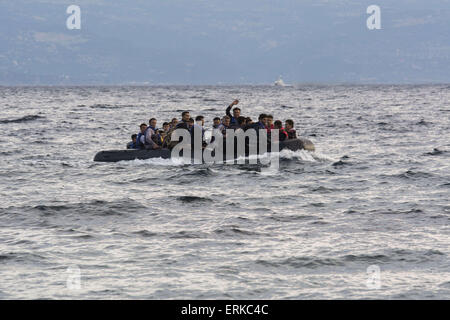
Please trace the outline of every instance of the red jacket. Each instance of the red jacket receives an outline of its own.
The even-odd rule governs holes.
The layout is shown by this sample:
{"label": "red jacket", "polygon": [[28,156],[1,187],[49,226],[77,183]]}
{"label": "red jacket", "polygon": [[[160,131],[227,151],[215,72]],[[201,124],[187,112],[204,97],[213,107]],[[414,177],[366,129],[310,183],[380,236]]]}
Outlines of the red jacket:
{"label": "red jacket", "polygon": [[288,134],[283,127],[279,130],[279,139],[280,141],[284,141],[284,140],[288,139]]}

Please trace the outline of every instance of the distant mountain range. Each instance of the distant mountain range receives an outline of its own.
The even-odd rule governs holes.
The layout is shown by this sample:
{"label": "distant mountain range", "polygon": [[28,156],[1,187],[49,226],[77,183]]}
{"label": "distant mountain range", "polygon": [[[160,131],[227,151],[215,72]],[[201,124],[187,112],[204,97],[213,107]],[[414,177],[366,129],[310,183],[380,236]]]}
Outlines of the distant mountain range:
{"label": "distant mountain range", "polygon": [[[125,1],[85,0],[58,1],[54,0],[0,0],[0,85],[95,84],[258,84],[271,83],[281,75],[286,83],[450,83],[450,0],[349,1],[333,0],[276,1],[272,0],[175,0],[159,1],[129,0]],[[381,9],[381,30],[368,30],[366,26],[367,7],[375,2]],[[81,7],[81,30],[68,30],[66,26],[67,8],[71,3]]]}

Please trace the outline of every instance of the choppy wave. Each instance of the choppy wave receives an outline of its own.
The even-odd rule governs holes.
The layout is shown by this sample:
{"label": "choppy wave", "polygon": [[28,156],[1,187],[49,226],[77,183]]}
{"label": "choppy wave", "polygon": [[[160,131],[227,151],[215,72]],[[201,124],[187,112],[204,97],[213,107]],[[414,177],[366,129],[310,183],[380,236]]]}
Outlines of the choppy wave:
{"label": "choppy wave", "polygon": [[382,265],[389,263],[398,262],[421,263],[436,260],[440,260],[444,254],[438,250],[415,251],[400,249],[390,250],[385,252],[370,254],[355,254],[340,256],[336,258],[326,257],[300,256],[296,256],[283,259],[278,259],[268,260],[262,259],[256,260],[256,263],[270,268],[285,267],[315,269],[325,266],[336,267],[340,267],[356,263],[362,264],[366,266],[379,264]]}
{"label": "choppy wave", "polygon": [[396,175],[395,176],[399,178],[409,179],[418,180],[416,179],[430,178],[434,176],[434,174],[429,172],[418,171],[413,169],[409,169],[403,173],[400,173]]}
{"label": "choppy wave", "polygon": [[28,115],[20,118],[8,119],[0,119],[0,124],[15,123],[21,123],[33,121],[40,119],[42,119],[45,117],[38,115]]}
{"label": "choppy wave", "polygon": [[446,150],[442,150],[438,148],[434,148],[432,152],[425,153],[424,155],[431,156],[435,156],[447,154],[450,152]]}
{"label": "choppy wave", "polygon": [[191,196],[180,196],[176,198],[178,200],[185,203],[203,202],[210,202],[214,201],[207,197]]}
{"label": "choppy wave", "polygon": [[33,266],[45,264],[49,264],[50,262],[43,256],[35,253],[25,252],[9,252],[4,254],[0,254],[0,265],[3,263],[19,263],[27,265],[33,265]]}
{"label": "choppy wave", "polygon": [[147,207],[135,200],[127,199],[110,201],[100,200],[94,200],[86,202],[63,204],[41,204],[33,206],[14,207],[0,208],[0,213],[5,215],[9,214],[26,213],[38,213],[43,216],[64,215],[121,215],[127,212],[136,212]]}

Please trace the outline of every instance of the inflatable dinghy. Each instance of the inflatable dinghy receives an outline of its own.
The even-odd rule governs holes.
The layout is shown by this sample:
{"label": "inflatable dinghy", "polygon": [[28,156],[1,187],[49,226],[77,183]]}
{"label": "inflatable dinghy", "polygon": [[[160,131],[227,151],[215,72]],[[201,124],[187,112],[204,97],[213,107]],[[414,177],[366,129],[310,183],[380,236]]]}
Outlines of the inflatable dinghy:
{"label": "inflatable dinghy", "polygon": [[[102,151],[98,152],[95,156],[94,161],[99,162],[115,162],[127,160],[158,158],[168,159],[171,158],[171,150],[167,149],[163,149],[149,150],[143,149],[139,150],[133,149],[127,150],[118,150]],[[292,139],[283,141],[279,143],[279,150],[288,149],[294,151],[301,150],[314,151],[315,149],[314,145],[310,140],[304,138]]]}

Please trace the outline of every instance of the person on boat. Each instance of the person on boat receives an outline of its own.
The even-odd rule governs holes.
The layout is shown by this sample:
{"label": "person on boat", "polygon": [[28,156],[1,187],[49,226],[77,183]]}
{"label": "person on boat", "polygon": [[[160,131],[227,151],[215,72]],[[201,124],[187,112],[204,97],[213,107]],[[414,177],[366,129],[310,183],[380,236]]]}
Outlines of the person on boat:
{"label": "person on boat", "polygon": [[222,125],[220,117],[215,117],[213,120],[213,129],[216,129],[221,130],[221,127]]}
{"label": "person on boat", "polygon": [[159,134],[159,130],[157,127],[157,121],[155,118],[151,118],[149,121],[149,129],[153,130],[151,138],[157,144],[160,139]]}
{"label": "person on boat", "polygon": [[260,129],[266,129],[267,117],[267,115],[265,114],[260,114],[258,118],[258,122],[256,123],[251,123],[250,127],[256,129],[258,131]]}
{"label": "person on boat", "polygon": [[145,148],[148,149],[158,149],[161,147],[154,141],[157,141],[157,132],[156,127],[157,121],[154,117],[149,120],[149,125],[146,130],[145,133]]}
{"label": "person on boat", "polygon": [[278,129],[279,131],[279,141],[284,141],[284,140],[288,139],[288,134],[282,126],[282,122],[280,120],[276,120],[274,123],[274,129]]}
{"label": "person on boat", "polygon": [[245,121],[246,125],[247,126],[251,126],[253,124],[253,120],[249,117],[247,117]]}
{"label": "person on boat", "polygon": [[165,138],[167,134],[164,130],[158,130],[157,135],[157,140],[155,142],[160,146],[162,146]]}
{"label": "person on boat", "polygon": [[191,134],[192,142],[194,138],[194,134],[193,133],[195,129],[201,130],[202,136],[202,146],[205,147],[206,145],[205,137],[204,120],[204,116],[203,116],[200,115],[195,118],[195,123],[192,125],[191,130]]}
{"label": "person on boat", "polygon": [[162,146],[160,147],[165,148],[169,148],[170,142],[170,130],[169,133],[165,134],[167,133],[162,134],[162,140],[163,138]]}
{"label": "person on boat", "polygon": [[285,129],[288,135],[288,139],[297,139],[296,129],[295,131],[294,127],[294,123],[293,120],[289,119],[285,121]]}
{"label": "person on boat", "polygon": [[[267,114],[261,113],[258,118],[258,122],[254,123],[250,123],[252,124],[246,126],[247,131],[248,130],[253,129],[256,131],[256,134],[259,142],[259,138],[260,130],[263,129],[267,130]],[[267,138],[270,139],[268,134]]]}
{"label": "person on boat", "polygon": [[189,118],[188,123],[188,129],[191,133],[191,130],[193,127],[195,123],[194,119],[193,118]]}
{"label": "person on boat", "polygon": [[132,136],[131,134],[131,140],[133,141],[128,142],[127,147],[127,149],[138,149],[137,144],[137,134],[133,134]]}
{"label": "person on boat", "polygon": [[156,125],[157,127],[157,122],[156,118],[152,118],[149,120],[149,124],[150,128],[156,132],[157,130]]}
{"label": "person on boat", "polygon": [[191,133],[193,132],[194,128],[197,128],[201,130],[202,132],[202,138],[204,135],[204,117],[200,115],[195,118],[195,122],[193,123],[192,124],[191,129]]}
{"label": "person on boat", "polygon": [[274,129],[273,118],[273,116],[271,115],[267,115],[266,126],[267,131],[270,132],[270,130]]}
{"label": "person on boat", "polygon": [[215,135],[217,132],[217,131],[222,133],[222,132],[224,128],[222,123],[220,117],[215,117],[213,120],[212,133],[210,143],[213,143],[215,140]]}
{"label": "person on boat", "polygon": [[163,124],[163,130],[165,133],[169,132],[170,128],[170,123],[166,122],[165,122]]}
{"label": "person on boat", "polygon": [[230,124],[235,125],[237,124],[237,119],[240,115],[241,111],[240,108],[237,107],[233,109],[233,114],[232,116],[230,112],[231,108],[239,103],[239,100],[235,100],[227,107],[226,112],[226,114],[229,118],[230,116]]}
{"label": "person on boat", "polygon": [[229,129],[230,129],[230,125],[231,119],[229,116],[224,116],[222,119],[222,130],[221,130],[224,136],[226,135],[226,130]]}
{"label": "person on boat", "polygon": [[233,129],[238,130],[236,129],[241,129],[245,131],[247,125],[246,124],[246,118],[242,116],[239,116],[237,119],[237,125],[231,126]]}
{"label": "person on boat", "polygon": [[182,141],[182,137],[179,141],[172,141],[172,136],[173,132],[177,129],[184,129],[189,131],[190,129],[190,115],[189,111],[183,111],[181,115],[182,120],[180,122],[175,118],[172,119],[171,123],[171,127],[165,138],[163,142],[163,147],[166,148],[172,149],[175,145]]}
{"label": "person on boat", "polygon": [[236,122],[232,123],[230,118],[230,122],[229,129],[231,129],[235,130],[239,128],[240,126],[238,120],[240,118],[239,116],[236,120]]}
{"label": "person on boat", "polygon": [[140,131],[137,136],[136,143],[137,148],[142,149],[145,147],[145,135],[148,125],[144,123],[143,122],[140,126]]}
{"label": "person on boat", "polygon": [[176,126],[178,123],[178,119],[176,118],[172,118],[171,122],[170,123],[170,129],[176,128]]}
{"label": "person on boat", "polygon": [[185,111],[183,112],[182,113],[182,118],[181,122],[177,123],[176,128],[177,129],[179,129],[180,128],[189,130],[189,125],[190,115],[189,111]]}
{"label": "person on boat", "polygon": [[204,116],[200,115],[196,117],[195,120],[196,124],[202,127],[204,126]]}

